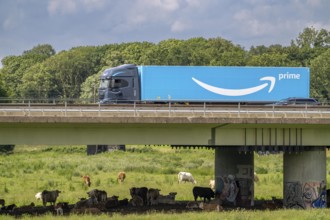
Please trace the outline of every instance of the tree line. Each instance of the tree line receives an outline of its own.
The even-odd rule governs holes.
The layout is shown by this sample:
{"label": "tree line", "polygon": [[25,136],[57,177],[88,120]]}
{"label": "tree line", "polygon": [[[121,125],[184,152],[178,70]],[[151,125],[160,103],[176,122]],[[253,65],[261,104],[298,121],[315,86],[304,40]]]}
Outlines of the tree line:
{"label": "tree line", "polygon": [[247,50],[240,46],[220,37],[207,39],[199,37],[186,40],[170,39],[157,43],[143,42],[135,42],[116,44],[109,44],[101,46],[81,46],[57,53],[51,45],[47,44],[38,45],[18,56],[7,56],[1,60],[3,66],[0,70],[0,98],[25,99],[82,99],[95,100],[100,76],[104,69],[127,63],[131,63],[139,65],[174,65],[197,66],[277,66],[310,67],[311,72],[310,83],[310,96],[316,98],[320,101],[330,101],[330,31],[323,29],[318,30],[313,27],[307,27],[291,42],[290,46],[283,46],[278,44],[269,46],[253,46]]}

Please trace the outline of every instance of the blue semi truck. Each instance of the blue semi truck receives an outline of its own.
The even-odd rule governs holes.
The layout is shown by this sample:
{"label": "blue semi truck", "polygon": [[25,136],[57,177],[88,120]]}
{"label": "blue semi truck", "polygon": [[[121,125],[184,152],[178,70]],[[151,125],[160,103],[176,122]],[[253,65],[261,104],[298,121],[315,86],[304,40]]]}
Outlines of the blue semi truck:
{"label": "blue semi truck", "polygon": [[274,102],[289,97],[309,97],[309,88],[310,74],[309,68],[301,67],[243,67],[197,66],[137,66],[133,64],[126,64],[117,67],[106,69],[100,77],[99,98],[100,103],[110,103],[140,101],[151,102],[167,102],[171,101],[184,102]]}

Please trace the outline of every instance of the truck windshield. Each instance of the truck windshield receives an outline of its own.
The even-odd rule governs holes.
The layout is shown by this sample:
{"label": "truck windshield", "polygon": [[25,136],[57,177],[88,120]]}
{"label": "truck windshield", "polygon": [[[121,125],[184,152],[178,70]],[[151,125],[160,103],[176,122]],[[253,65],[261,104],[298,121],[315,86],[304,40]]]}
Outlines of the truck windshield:
{"label": "truck windshield", "polygon": [[102,79],[100,83],[100,88],[108,88],[109,86],[109,80],[103,79]]}
{"label": "truck windshield", "polygon": [[110,82],[110,87],[111,89],[115,89],[119,88],[126,87],[129,85],[128,81],[127,81],[123,79],[111,79]]}

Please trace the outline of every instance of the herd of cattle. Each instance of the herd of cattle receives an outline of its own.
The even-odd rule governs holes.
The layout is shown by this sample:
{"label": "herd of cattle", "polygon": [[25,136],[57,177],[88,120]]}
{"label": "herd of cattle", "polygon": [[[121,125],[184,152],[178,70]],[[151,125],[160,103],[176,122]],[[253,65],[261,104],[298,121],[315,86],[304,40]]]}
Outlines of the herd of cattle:
{"label": "herd of cattle", "polygon": [[[87,192],[88,198],[82,198],[73,205],[64,202],[56,203],[56,201],[61,192],[58,190],[51,191],[45,190],[36,194],[35,198],[42,201],[43,207],[38,207],[32,202],[30,205],[18,207],[14,204],[6,205],[4,200],[0,198],[0,206],[1,204],[0,214],[9,214],[18,215],[27,213],[32,214],[39,214],[42,212],[52,211],[54,214],[61,215],[68,213],[82,214],[86,213],[91,214],[98,214],[114,208],[125,207],[145,207],[159,205],[174,205],[179,204],[174,200],[178,192],[170,192],[169,194],[165,195],[160,194],[160,189],[141,187],[133,187],[129,189],[131,198],[119,200],[117,195],[109,196],[105,190],[94,189]],[[188,209],[205,210],[210,211],[212,210],[219,211],[223,210],[221,203],[220,198],[215,198],[214,185],[214,180],[210,180],[209,187],[204,187],[194,186],[192,192],[195,201],[188,202],[185,207]],[[196,183],[191,173],[185,172],[178,172],[178,183],[187,182]],[[123,183],[126,177],[125,171],[118,173],[118,182]],[[84,183],[89,187],[91,186],[91,181],[89,176],[85,175],[82,178]],[[199,197],[202,198],[204,202],[197,201]],[[46,205],[50,203],[50,207]]]}

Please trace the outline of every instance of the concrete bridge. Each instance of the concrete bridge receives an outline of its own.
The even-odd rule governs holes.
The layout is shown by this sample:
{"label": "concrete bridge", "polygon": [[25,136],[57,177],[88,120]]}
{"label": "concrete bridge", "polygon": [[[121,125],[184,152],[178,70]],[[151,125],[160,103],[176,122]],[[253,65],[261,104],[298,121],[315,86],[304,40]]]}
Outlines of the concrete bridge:
{"label": "concrete bridge", "polygon": [[330,109],[326,107],[316,108],[298,107],[294,108],[267,106],[167,106],[117,106],[100,106],[78,107],[30,106],[26,107],[1,106],[0,111],[0,144],[25,144],[29,145],[42,144],[58,145],[65,144],[98,144],[102,145],[115,144],[153,144],[214,146],[215,150],[215,169],[216,191],[221,192],[226,181],[231,182],[233,176],[239,185],[240,193],[233,196],[232,202],[239,206],[250,206],[254,204],[253,197],[254,187],[253,183],[254,163],[254,150],[274,149],[284,151],[284,182],[283,197],[285,206],[291,208],[308,208],[325,206],[326,180],[326,147],[330,145]]}

